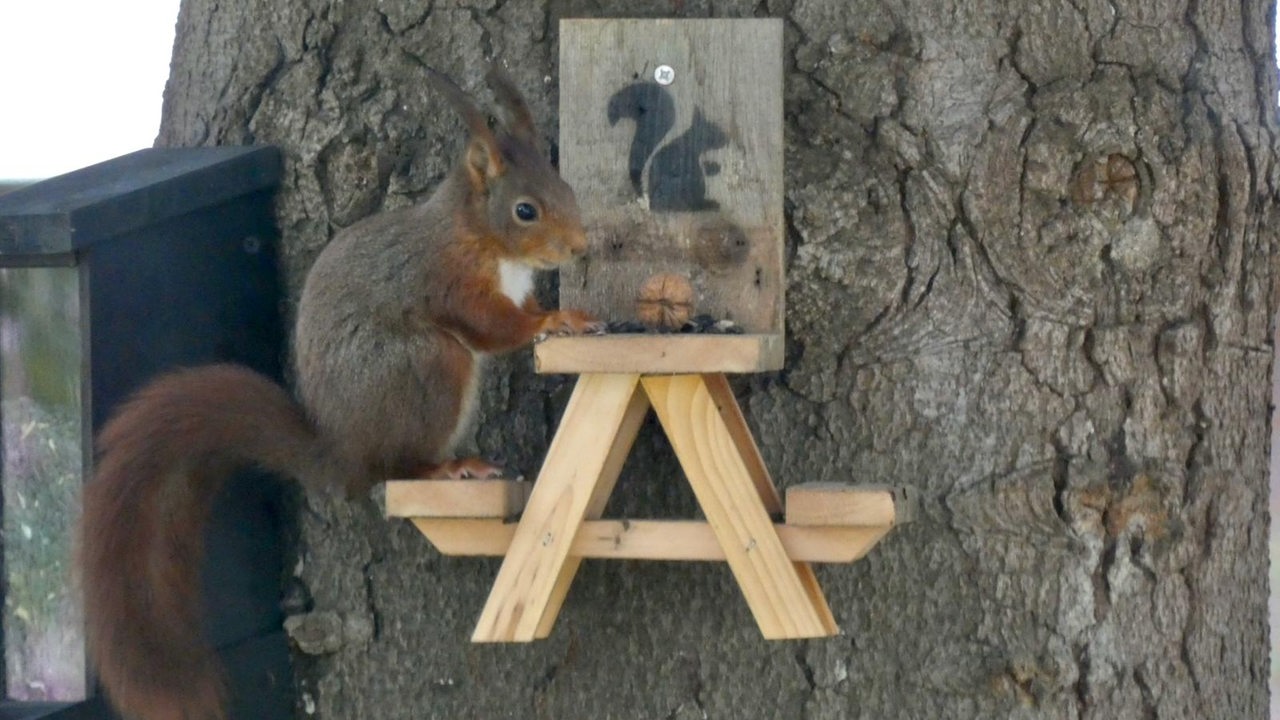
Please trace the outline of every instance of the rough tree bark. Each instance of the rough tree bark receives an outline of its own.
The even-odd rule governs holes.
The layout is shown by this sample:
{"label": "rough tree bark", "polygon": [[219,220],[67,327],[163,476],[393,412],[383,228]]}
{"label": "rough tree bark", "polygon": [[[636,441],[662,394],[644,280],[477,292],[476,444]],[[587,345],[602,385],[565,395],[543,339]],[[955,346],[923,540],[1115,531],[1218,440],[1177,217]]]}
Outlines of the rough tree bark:
{"label": "rough tree bark", "polygon": [[[819,478],[916,485],[925,499],[921,521],[897,531],[861,563],[819,570],[845,636],[808,642],[764,642],[723,566],[587,563],[551,639],[527,646],[472,646],[467,641],[497,562],[441,558],[407,523],[382,520],[375,502],[310,501],[303,510],[298,579],[336,626],[325,654],[297,656],[303,711],[321,718],[1263,718],[1267,700],[1266,471],[1277,243],[1276,87],[1271,2],[1054,0],[910,2],[791,0],[378,2],[374,0],[184,0],[160,145],[271,143],[284,148],[288,169],[278,208],[292,289],[337,227],[425,195],[461,149],[460,125],[401,54],[405,50],[475,87],[489,57],[506,63],[550,138],[557,110],[557,20],[575,16],[784,16],[787,30],[788,369],[736,385],[771,469],[782,484]],[[487,386],[478,449],[532,473],[568,392],[565,379],[533,375],[527,353],[499,362]],[[624,475],[610,512],[635,516],[690,513],[693,501],[651,427]]]}

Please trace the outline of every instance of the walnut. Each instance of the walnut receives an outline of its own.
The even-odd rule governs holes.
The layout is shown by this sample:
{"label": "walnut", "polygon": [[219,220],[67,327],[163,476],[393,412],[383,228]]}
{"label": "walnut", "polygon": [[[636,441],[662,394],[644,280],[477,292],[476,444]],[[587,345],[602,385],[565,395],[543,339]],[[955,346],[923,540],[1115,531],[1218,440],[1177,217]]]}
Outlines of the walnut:
{"label": "walnut", "polygon": [[637,319],[647,327],[662,330],[678,330],[689,320],[693,313],[693,289],[689,279],[681,275],[672,273],[660,273],[649,278],[641,287],[636,305]]}

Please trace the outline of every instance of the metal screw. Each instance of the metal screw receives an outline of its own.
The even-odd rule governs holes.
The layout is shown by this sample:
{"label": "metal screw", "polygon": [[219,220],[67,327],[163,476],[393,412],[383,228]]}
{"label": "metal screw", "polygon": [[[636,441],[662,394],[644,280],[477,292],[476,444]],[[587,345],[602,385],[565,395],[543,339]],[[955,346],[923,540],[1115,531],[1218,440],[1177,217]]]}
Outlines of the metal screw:
{"label": "metal screw", "polygon": [[659,65],[654,72],[654,79],[661,85],[669,85],[673,83],[675,75],[674,69],[668,65]]}

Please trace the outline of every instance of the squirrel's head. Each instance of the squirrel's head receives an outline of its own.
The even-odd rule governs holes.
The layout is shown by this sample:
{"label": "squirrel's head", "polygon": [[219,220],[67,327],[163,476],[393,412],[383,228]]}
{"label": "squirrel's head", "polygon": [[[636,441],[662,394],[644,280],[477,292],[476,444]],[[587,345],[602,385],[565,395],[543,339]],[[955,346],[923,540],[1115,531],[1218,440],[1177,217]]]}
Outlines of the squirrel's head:
{"label": "squirrel's head", "polygon": [[442,91],[467,123],[470,135],[465,151],[461,169],[471,192],[468,222],[478,226],[472,228],[501,243],[501,257],[542,269],[557,266],[586,251],[587,243],[575,195],[544,154],[528,107],[505,73],[495,64],[486,76],[504,116],[499,131],[490,129],[487,119],[454,83],[439,73],[431,71],[436,87]]}

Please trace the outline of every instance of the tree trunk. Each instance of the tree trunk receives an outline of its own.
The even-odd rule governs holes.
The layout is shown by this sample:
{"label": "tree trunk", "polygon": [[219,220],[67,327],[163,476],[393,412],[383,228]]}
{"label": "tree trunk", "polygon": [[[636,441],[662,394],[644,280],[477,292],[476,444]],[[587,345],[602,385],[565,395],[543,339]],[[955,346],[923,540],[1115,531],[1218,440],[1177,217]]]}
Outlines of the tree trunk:
{"label": "tree trunk", "polygon": [[[788,363],[785,371],[734,381],[768,464],[779,483],[837,479],[916,486],[924,499],[920,520],[895,531],[862,562],[818,571],[844,636],[803,642],[764,642],[727,570],[719,564],[586,563],[550,640],[522,646],[468,644],[498,562],[441,557],[408,523],[383,520],[375,502],[311,499],[304,511],[297,574],[318,610],[340,619],[339,650],[297,657],[301,707],[318,718],[357,718],[1262,718],[1267,711],[1267,451],[1278,223],[1273,5],[1266,1],[890,2],[827,0],[616,2],[573,0],[401,3],[370,0],[184,0],[160,145],[267,143],[283,147],[288,168],[277,206],[294,297],[310,261],[338,227],[425,196],[462,150],[462,129],[405,51],[476,88],[488,57],[506,63],[548,138],[555,136],[558,19],[587,16],[784,16],[786,23]],[[485,387],[478,450],[534,473],[568,393],[566,378],[534,376],[527,351],[497,362]],[[631,517],[689,514],[694,504],[658,432],[644,429],[608,513]]]}

